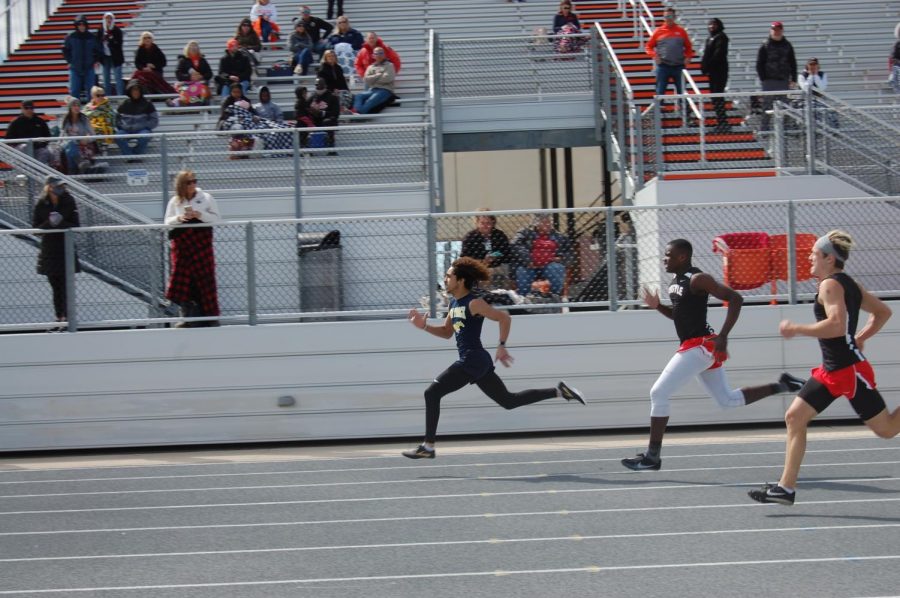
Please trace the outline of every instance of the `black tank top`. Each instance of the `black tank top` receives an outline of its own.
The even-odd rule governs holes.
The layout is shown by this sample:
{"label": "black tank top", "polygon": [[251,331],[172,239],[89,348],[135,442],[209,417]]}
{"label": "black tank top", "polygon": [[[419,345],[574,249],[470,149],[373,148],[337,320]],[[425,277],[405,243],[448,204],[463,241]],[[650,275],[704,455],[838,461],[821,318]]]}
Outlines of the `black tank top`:
{"label": "black tank top", "polygon": [[669,286],[668,291],[673,310],[673,317],[678,337],[681,342],[691,338],[706,336],[714,332],[707,322],[707,309],[708,293],[704,292],[698,293],[693,293],[690,288],[691,279],[694,275],[702,272],[699,268],[693,267],[682,274],[676,274]]}
{"label": "black tank top", "polygon": [[[862,298],[862,294],[856,282],[848,275],[842,272],[838,272],[828,277],[839,282],[844,290],[844,298],[847,314],[847,328],[844,335],[837,337],[825,339],[818,339],[822,354],[824,368],[828,371],[834,371],[860,362],[865,359],[856,344],[855,335]],[[817,322],[826,319],[827,315],[824,306],[818,302],[818,292],[814,306],[814,313]]]}
{"label": "black tank top", "polygon": [[481,340],[481,335],[484,317],[479,315],[472,314],[469,306],[472,301],[479,297],[471,293],[459,299],[451,297],[449,304],[449,311],[459,354],[458,364],[462,367],[476,380],[494,368],[491,356],[483,347]]}

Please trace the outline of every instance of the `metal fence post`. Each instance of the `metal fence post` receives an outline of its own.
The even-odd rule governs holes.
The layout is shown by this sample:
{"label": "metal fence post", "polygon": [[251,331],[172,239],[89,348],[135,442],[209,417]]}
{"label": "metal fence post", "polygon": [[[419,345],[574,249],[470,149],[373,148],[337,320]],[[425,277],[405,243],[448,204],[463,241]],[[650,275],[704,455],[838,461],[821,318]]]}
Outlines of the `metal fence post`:
{"label": "metal fence post", "polygon": [[620,193],[623,204],[627,204],[627,166],[631,149],[626,146],[625,120],[623,111],[624,109],[624,102],[623,98],[624,90],[623,86],[617,81],[616,106],[616,134],[618,139],[619,151]]}
{"label": "metal fence post", "polygon": [[659,180],[664,180],[664,175],[665,167],[663,151],[662,120],[659,100],[655,100],[652,107],[653,115],[653,121],[656,158],[656,175]]}
{"label": "metal fence post", "polygon": [[602,125],[603,131],[597,133],[603,135],[606,148],[607,163],[606,168],[610,171],[614,170],[612,144],[612,129],[610,121],[611,95],[609,58],[604,47],[602,54],[601,67],[601,94],[602,110],[606,116]]}
{"label": "metal fence post", "polygon": [[439,34],[432,29],[429,33],[431,54],[430,59],[430,84],[429,92],[431,107],[431,128],[430,132],[432,140],[431,146],[431,163],[430,174],[432,194],[428,212],[445,212],[445,195],[443,175],[443,115],[442,111],[443,63],[443,53]]}
{"label": "metal fence post", "polygon": [[245,232],[245,246],[247,289],[248,324],[254,327],[257,323],[257,307],[256,284],[255,251],[255,232],[253,220],[246,223]]}
{"label": "metal fence post", "polygon": [[815,128],[814,113],[812,105],[811,85],[805,92],[804,109],[804,126],[806,130],[806,140],[807,170],[806,174],[811,175],[815,174]]}
{"label": "metal fence post", "polygon": [[162,134],[160,138],[160,165],[161,181],[160,185],[162,197],[163,212],[164,214],[168,204],[169,194],[169,174],[168,163],[167,140],[166,134]]}
{"label": "metal fence post", "polygon": [[295,218],[303,218],[301,183],[301,169],[300,160],[301,156],[300,133],[298,129],[292,130],[292,146],[294,189]]}
{"label": "metal fence post", "polygon": [[155,249],[153,240],[159,236],[159,231],[155,230],[148,230],[147,237],[150,241],[148,244],[149,266],[148,279],[148,289],[150,301],[148,311],[151,318],[158,317],[159,313],[158,307],[161,303],[160,296],[160,291],[158,283],[161,279],[160,273],[161,271],[160,264],[158,260],[159,256]]}
{"label": "metal fence post", "polygon": [[794,200],[788,200],[788,213],[787,226],[788,230],[787,243],[788,275],[788,292],[790,304],[796,304],[797,300],[797,290],[796,286],[797,272],[796,247],[796,223],[795,204]]}
{"label": "metal fence post", "polygon": [[436,222],[433,214],[429,214],[425,216],[426,220],[426,234],[427,250],[426,254],[428,262],[428,283],[429,287],[428,291],[429,303],[429,317],[436,318],[437,296],[437,278],[436,255]]}
{"label": "metal fence post", "polygon": [[773,155],[776,169],[781,170],[785,165],[785,150],[787,146],[784,131],[784,113],[776,103],[774,106],[774,140]]}
{"label": "metal fence post", "polygon": [[634,167],[635,185],[635,193],[644,187],[644,144],[643,119],[639,106],[632,106],[630,110],[633,115],[635,130],[635,163]]}
{"label": "metal fence post", "polygon": [[77,307],[75,276],[76,265],[74,233],[71,229],[65,229],[63,233],[64,249],[64,269],[66,296],[66,309],[68,328],[69,332],[77,332]]}
{"label": "metal fence post", "polygon": [[617,311],[617,259],[615,241],[614,212],[612,207],[606,208],[605,219],[606,252],[608,289],[607,293],[609,302],[609,311]]}
{"label": "metal fence post", "polygon": [[602,140],[602,129],[601,106],[603,100],[601,87],[600,66],[600,62],[598,59],[598,53],[600,49],[599,33],[595,27],[591,29],[590,46],[590,60],[589,67],[591,71],[591,76],[594,105],[595,137],[597,141]]}

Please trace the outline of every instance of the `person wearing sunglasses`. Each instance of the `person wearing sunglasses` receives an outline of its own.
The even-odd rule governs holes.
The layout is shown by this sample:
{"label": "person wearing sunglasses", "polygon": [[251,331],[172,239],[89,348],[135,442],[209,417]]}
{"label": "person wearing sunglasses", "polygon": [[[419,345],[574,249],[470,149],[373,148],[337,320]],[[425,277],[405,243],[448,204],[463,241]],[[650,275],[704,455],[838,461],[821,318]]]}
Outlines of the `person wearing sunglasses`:
{"label": "person wearing sunglasses", "polygon": [[553,33],[557,35],[565,25],[570,24],[574,27],[576,31],[581,31],[581,26],[577,14],[573,11],[571,2],[567,0],[563,0],[559,5],[559,12],[554,16],[553,27]]}

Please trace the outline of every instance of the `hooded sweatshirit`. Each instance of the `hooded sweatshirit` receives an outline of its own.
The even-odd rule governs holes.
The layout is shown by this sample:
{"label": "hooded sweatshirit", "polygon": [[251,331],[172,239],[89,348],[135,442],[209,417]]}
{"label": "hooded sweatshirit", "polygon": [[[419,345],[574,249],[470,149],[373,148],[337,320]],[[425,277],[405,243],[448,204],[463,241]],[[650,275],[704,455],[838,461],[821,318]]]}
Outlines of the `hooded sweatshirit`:
{"label": "hooded sweatshirit", "polygon": [[92,70],[95,63],[99,61],[101,54],[100,46],[95,34],[91,33],[88,27],[83,33],[77,30],[79,22],[88,25],[87,19],[79,15],[74,22],[74,30],[66,36],[63,46],[63,55],[70,67],[80,73],[86,73]]}
{"label": "hooded sweatshirit", "polygon": [[[116,122],[117,128],[128,133],[137,133],[146,129],[153,130],[158,126],[159,122],[158,114],[152,102],[144,97],[143,87],[136,81],[132,80],[127,86],[126,91],[127,99],[123,101],[118,108]],[[131,90],[135,88],[139,90],[140,94],[137,100],[132,99]]]}
{"label": "hooded sweatshirit", "polygon": [[[123,30],[116,25],[115,16],[111,11],[104,14],[102,23],[96,34],[99,46],[99,52],[101,56],[110,58],[114,66],[120,66],[124,64],[123,41]],[[107,17],[112,17],[112,23],[109,29],[106,28],[106,21]]]}

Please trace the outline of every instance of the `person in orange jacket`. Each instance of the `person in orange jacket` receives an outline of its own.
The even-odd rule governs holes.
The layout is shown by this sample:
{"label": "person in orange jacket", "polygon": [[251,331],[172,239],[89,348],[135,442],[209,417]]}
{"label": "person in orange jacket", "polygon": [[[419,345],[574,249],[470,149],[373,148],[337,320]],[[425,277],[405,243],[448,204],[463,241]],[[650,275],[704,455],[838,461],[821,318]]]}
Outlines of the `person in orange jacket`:
{"label": "person in orange jacket", "polygon": [[675,89],[677,94],[683,94],[683,77],[682,72],[688,65],[694,54],[690,39],[686,31],[675,22],[676,12],[673,8],[667,8],[664,13],[664,24],[655,30],[645,46],[645,51],[654,59],[656,72],[656,95],[664,95],[670,80],[674,82]]}

